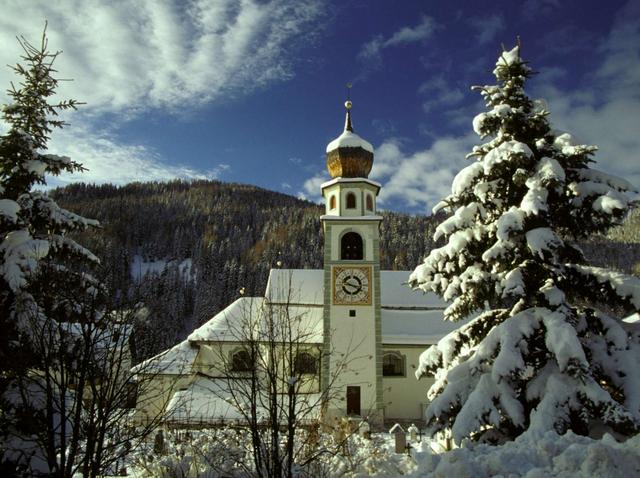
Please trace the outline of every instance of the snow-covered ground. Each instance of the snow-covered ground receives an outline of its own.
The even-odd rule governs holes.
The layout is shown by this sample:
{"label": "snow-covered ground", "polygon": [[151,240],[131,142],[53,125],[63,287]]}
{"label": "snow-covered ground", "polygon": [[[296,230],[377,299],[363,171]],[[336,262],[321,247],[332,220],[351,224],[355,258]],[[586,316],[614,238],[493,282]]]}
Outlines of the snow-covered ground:
{"label": "snow-covered ground", "polygon": [[458,478],[471,477],[477,478],[502,476],[507,477],[541,478],[546,477],[607,478],[640,476],[640,434],[620,444],[609,435],[605,435],[600,441],[570,433],[561,436],[553,432],[548,432],[542,436],[524,434],[515,441],[499,446],[470,443],[463,447],[442,453],[437,453],[438,446],[428,441],[416,444],[412,458],[400,462],[400,469],[406,476],[417,477],[454,477]]}
{"label": "snow-covered ground", "polygon": [[[373,439],[368,440],[356,435],[350,438],[339,454],[326,453],[319,469],[331,476],[359,478],[392,476],[454,478],[513,477],[536,478],[550,477],[603,478],[631,477],[640,476],[640,435],[620,443],[606,433],[601,441],[569,433],[561,436],[552,431],[542,435],[524,434],[514,441],[498,446],[466,442],[462,447],[446,452],[436,442],[426,439],[411,444],[410,455],[394,453],[394,437],[387,433],[373,435]],[[208,465],[213,456],[216,462],[215,466],[224,469],[223,476],[247,476],[236,463],[250,463],[248,435],[229,429],[194,431],[190,443],[172,442],[172,435],[166,435],[166,453],[154,458],[151,449],[137,451],[129,467],[129,476],[146,477],[188,476],[196,478],[212,478],[221,475]],[[319,441],[324,447],[332,439],[329,435]]]}

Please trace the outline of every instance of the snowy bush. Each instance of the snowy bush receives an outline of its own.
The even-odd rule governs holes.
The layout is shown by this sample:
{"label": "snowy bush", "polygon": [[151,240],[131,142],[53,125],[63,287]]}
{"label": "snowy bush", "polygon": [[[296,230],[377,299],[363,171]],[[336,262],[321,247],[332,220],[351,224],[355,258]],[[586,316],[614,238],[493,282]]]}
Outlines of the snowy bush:
{"label": "snowy bush", "polygon": [[489,141],[475,147],[468,156],[473,162],[454,177],[451,194],[433,209],[447,209],[453,214],[438,227],[434,237],[448,240],[445,246],[433,250],[409,278],[413,287],[440,294],[450,302],[444,319],[456,321],[474,314],[476,318],[423,353],[416,377],[435,374],[436,379],[427,396],[431,402],[426,413],[430,433],[447,430],[458,444],[466,437],[501,440],[514,438],[526,430],[541,434],[551,429],[563,433],[569,429],[583,435],[611,430],[626,436],[637,432],[640,424],[640,378],[636,366],[640,358],[636,326],[601,312],[617,306],[628,312],[640,309],[640,281],[636,278],[589,266],[574,241],[605,230],[621,221],[631,206],[627,193],[635,189],[626,181],[588,167],[597,147],[574,144],[570,134],[551,130],[544,103],[528,99],[523,86],[532,72],[516,48],[501,54],[494,71],[498,84],[475,87],[482,95],[489,110],[473,119],[474,130]]}

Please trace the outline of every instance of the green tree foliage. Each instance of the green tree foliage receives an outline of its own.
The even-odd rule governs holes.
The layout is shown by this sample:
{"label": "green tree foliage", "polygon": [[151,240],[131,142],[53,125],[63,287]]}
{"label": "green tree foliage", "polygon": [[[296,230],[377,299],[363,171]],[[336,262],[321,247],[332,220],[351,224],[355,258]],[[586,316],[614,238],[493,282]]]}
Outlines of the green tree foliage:
{"label": "green tree foliage", "polygon": [[528,429],[538,433],[552,428],[586,434],[598,426],[628,435],[637,432],[640,421],[639,383],[635,364],[639,360],[636,327],[602,312],[618,306],[628,314],[640,308],[640,283],[639,279],[589,265],[575,243],[619,223],[629,209],[627,192],[634,189],[628,182],[590,168],[597,147],[573,144],[570,134],[551,130],[545,104],[528,98],[523,88],[532,71],[515,48],[501,54],[494,71],[498,84],[478,87],[489,110],[473,119],[474,130],[489,141],[475,147],[469,157],[474,161],[453,180],[452,193],[437,206],[454,213],[438,227],[435,236],[446,239],[446,246],[434,249],[412,275],[412,286],[439,294],[451,302],[444,315],[447,320],[473,319],[423,354],[417,375],[436,374],[436,381],[428,394],[431,401],[426,416],[431,432],[448,431],[458,443],[465,437],[479,438],[484,434],[510,439]]}
{"label": "green tree foliage", "polygon": [[[8,132],[0,138],[0,328],[2,332],[0,343],[0,394],[2,403],[0,448],[5,476],[21,467],[29,467],[29,461],[35,454],[53,470],[64,466],[64,458],[57,459],[65,432],[59,433],[60,413],[55,397],[61,390],[48,388],[46,393],[33,389],[43,384],[63,366],[75,363],[77,355],[72,335],[61,331],[62,323],[85,322],[93,315],[102,287],[87,271],[87,266],[99,262],[95,256],[68,235],[99,224],[58,206],[52,198],[33,187],[45,183],[45,174],[56,175],[63,171],[72,172],[82,170],[81,165],[65,157],[45,153],[49,136],[54,129],[63,127],[65,123],[59,116],[63,111],[76,109],[77,102],[73,100],[51,102],[58,85],[54,63],[58,54],[49,52],[45,33],[39,46],[35,46],[23,39],[18,40],[23,50],[22,61],[11,68],[20,80],[7,91],[11,102],[2,108],[2,120],[8,125]],[[82,300],[89,300],[91,311],[88,316]],[[37,443],[37,434],[46,435],[45,440]]]}

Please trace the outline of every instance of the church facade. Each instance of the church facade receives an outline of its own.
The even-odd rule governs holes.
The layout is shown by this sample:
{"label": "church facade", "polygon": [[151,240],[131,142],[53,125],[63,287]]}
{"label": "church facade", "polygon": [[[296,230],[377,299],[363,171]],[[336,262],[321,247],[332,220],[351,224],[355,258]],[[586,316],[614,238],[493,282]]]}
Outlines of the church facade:
{"label": "church facade", "polygon": [[411,271],[381,271],[380,266],[379,227],[383,217],[378,214],[376,200],[382,185],[368,178],[374,159],[374,147],[354,133],[351,121],[351,102],[346,102],[347,111],[344,132],[327,146],[327,168],[331,178],[321,186],[326,210],[320,218],[324,233],[324,268],[320,270],[272,269],[264,297],[242,297],[193,332],[185,341],[147,361],[144,366],[155,371],[154,386],[146,397],[139,397],[136,415],[141,421],[165,409],[176,424],[214,424],[241,417],[226,400],[221,398],[234,379],[229,380],[230,371],[241,374],[251,367],[247,346],[247,330],[262,329],[277,314],[296,324],[298,346],[294,359],[297,369],[305,371],[305,386],[300,391],[313,403],[317,403],[317,417],[327,421],[342,417],[366,417],[372,424],[380,424],[386,419],[420,421],[425,406],[429,380],[418,381],[414,374],[421,352],[458,326],[443,321],[444,302],[434,295],[412,291],[405,285]]}

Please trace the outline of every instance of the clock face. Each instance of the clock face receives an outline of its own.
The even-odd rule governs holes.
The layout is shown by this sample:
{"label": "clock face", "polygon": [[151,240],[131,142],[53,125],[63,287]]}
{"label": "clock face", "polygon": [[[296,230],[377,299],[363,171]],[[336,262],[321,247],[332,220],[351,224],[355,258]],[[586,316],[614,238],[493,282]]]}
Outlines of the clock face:
{"label": "clock face", "polygon": [[333,269],[334,285],[334,303],[346,305],[367,305],[371,304],[370,286],[371,271],[370,267],[336,267]]}

